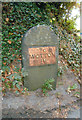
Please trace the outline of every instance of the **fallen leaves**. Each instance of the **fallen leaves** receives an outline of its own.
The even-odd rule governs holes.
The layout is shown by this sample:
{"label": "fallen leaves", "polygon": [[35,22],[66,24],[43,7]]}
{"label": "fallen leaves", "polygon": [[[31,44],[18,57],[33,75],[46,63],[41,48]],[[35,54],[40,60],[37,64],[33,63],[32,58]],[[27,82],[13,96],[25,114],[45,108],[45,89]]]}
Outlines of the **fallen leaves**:
{"label": "fallen leaves", "polygon": [[81,80],[77,79],[79,80],[77,80],[80,85],[81,85]]}
{"label": "fallen leaves", "polygon": [[72,86],[69,85],[67,90],[68,94],[72,92],[70,91],[75,91],[73,90],[77,89],[77,84],[73,84]]}
{"label": "fallen leaves", "polygon": [[77,92],[72,95],[78,98],[80,98],[80,92]]}

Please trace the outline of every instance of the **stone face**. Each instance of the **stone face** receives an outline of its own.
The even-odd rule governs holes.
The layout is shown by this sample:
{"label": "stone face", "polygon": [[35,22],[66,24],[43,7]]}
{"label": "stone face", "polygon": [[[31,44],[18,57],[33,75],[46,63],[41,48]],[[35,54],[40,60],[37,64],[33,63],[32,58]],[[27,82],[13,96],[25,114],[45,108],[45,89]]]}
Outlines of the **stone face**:
{"label": "stone face", "polygon": [[45,81],[46,80],[50,79],[51,78],[55,78],[55,82],[53,84],[54,89],[56,85],[57,74],[58,60],[58,38],[54,33],[49,26],[41,25],[37,25],[39,26],[36,26],[32,28],[28,31],[26,33],[22,41],[22,60],[24,71],[27,72],[28,76],[24,77],[24,86],[28,88],[30,90],[34,90],[42,86],[42,85]]}

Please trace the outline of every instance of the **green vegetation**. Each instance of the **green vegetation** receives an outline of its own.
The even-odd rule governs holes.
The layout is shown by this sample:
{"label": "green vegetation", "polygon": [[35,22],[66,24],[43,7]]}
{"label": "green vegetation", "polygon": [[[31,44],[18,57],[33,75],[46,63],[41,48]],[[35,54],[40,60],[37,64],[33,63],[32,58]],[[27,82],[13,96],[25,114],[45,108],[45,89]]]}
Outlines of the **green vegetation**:
{"label": "green vegetation", "polygon": [[58,65],[58,76],[61,76],[63,73],[64,72],[62,66],[60,68]]}
{"label": "green vegetation", "polygon": [[80,98],[80,93],[77,88],[78,88],[78,85],[76,84],[74,84],[70,86],[69,85],[67,90],[68,94],[72,92],[73,91],[75,91],[73,95],[71,95],[79,98]]}
{"label": "green vegetation", "polygon": [[52,84],[55,80],[53,79],[48,79],[50,80],[46,80],[44,84],[42,86],[42,91],[44,95],[48,95],[48,90],[52,90],[53,89]]}
{"label": "green vegetation", "polygon": [[70,90],[75,90],[77,88],[77,84],[73,84],[73,85],[68,87],[68,90],[72,91]]}
{"label": "green vegetation", "polygon": [[[34,3],[30,2],[30,3],[21,2],[21,3],[16,2],[13,2],[9,3],[3,3],[2,8],[2,72],[1,70],[2,76],[2,83],[3,87],[2,90],[5,91],[7,90],[5,89],[13,90],[16,92],[21,92],[27,90],[23,87],[23,83],[22,79],[24,75],[24,72],[22,75],[21,56],[21,41],[25,32],[34,26],[38,25],[39,24],[46,24],[51,26],[51,27],[54,31],[59,37],[60,38],[59,45],[59,54],[62,56],[66,63],[64,64],[68,67],[71,67],[75,74],[79,76],[80,72],[80,39],[78,36],[74,36],[74,35],[77,31],[74,26],[75,23],[71,20],[69,18],[73,6],[77,6],[78,5],[74,2],[60,2],[56,3],[58,2],[51,3],[53,2],[48,3],[48,2],[43,3],[43,2]],[[72,25],[70,24],[73,23]]]}

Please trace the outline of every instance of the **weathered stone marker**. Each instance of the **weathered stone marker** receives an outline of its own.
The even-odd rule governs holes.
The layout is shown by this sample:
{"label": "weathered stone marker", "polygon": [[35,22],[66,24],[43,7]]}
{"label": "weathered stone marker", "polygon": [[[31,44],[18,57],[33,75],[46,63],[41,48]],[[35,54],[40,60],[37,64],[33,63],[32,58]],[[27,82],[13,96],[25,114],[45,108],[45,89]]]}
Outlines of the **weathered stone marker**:
{"label": "weathered stone marker", "polygon": [[42,85],[45,81],[46,80],[50,79],[51,78],[55,78],[55,81],[53,85],[55,89],[56,84],[57,74],[58,58],[58,39],[57,35],[54,34],[54,33],[49,26],[41,25],[37,25],[39,26],[36,26],[32,28],[28,31],[27,32],[24,37],[22,41],[22,59],[24,71],[27,72],[28,76],[24,77],[24,86],[28,88],[30,90],[34,90],[42,86]]}

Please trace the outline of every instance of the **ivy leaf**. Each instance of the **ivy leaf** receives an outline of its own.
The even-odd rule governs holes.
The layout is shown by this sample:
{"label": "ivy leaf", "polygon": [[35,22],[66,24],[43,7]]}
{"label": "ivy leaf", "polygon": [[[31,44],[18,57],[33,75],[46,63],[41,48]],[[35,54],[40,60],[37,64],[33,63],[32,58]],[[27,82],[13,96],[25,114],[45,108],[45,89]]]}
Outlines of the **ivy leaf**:
{"label": "ivy leaf", "polygon": [[69,88],[72,90],[75,90],[77,88],[77,84],[75,84]]}
{"label": "ivy leaf", "polygon": [[3,83],[6,79],[2,78]]}
{"label": "ivy leaf", "polygon": [[16,86],[19,90],[20,89],[20,85],[18,84],[16,84]]}

